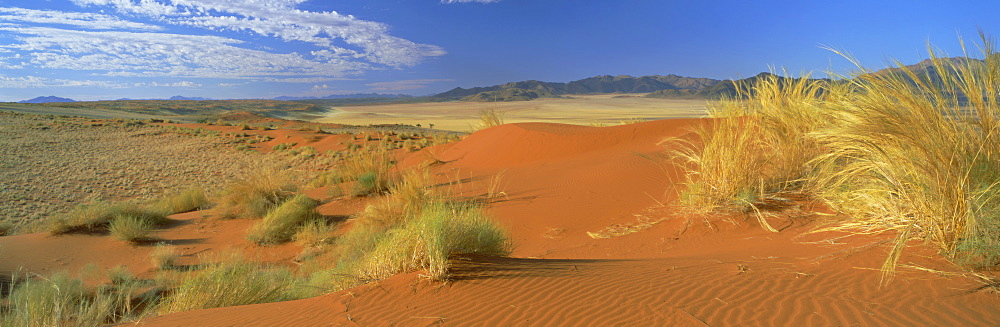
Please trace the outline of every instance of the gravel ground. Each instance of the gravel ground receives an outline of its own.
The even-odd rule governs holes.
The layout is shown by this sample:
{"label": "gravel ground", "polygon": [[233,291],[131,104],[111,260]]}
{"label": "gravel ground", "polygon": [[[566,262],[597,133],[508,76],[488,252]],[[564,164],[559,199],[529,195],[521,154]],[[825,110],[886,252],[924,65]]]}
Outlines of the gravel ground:
{"label": "gravel ground", "polygon": [[166,133],[161,127],[120,122],[95,123],[88,119],[69,118],[0,112],[0,222],[30,222],[68,211],[76,205],[98,200],[115,201],[156,198],[166,192],[198,185],[211,192],[220,189],[250,168],[258,166],[262,161],[282,161],[258,153],[237,151],[222,138],[198,137]]}

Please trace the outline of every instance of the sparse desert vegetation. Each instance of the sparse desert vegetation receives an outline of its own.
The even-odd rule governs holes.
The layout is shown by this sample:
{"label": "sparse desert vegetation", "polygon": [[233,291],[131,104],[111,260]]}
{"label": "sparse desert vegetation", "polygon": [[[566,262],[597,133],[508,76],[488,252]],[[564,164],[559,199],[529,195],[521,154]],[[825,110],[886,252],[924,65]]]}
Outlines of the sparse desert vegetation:
{"label": "sparse desert vegetation", "polygon": [[[301,323],[303,318],[360,323],[447,318],[433,315],[400,317],[400,307],[450,309],[457,307],[496,313],[480,299],[497,298],[516,311],[523,302],[553,307],[523,285],[545,285],[556,293],[578,291],[581,284],[608,298],[584,292],[580,299],[613,308],[621,292],[665,299],[649,305],[659,312],[669,312],[663,303],[684,304],[684,311],[666,320],[637,320],[639,325],[721,318],[711,310],[757,310],[785,318],[799,306],[836,307],[855,314],[865,310],[845,297],[886,304],[868,289],[890,281],[854,267],[881,269],[907,281],[906,289],[879,289],[892,297],[911,298],[940,293],[942,285],[976,290],[938,306],[930,321],[953,323],[996,308],[986,299],[995,299],[998,246],[996,221],[997,125],[997,60],[976,61],[937,60],[932,63],[941,74],[931,77],[901,67],[831,80],[761,74],[734,88],[732,96],[708,104],[710,119],[648,120],[643,117],[603,119],[586,126],[557,124],[505,124],[509,107],[481,110],[478,132],[466,138],[384,126],[348,131],[333,127],[239,114],[247,120],[215,119],[198,124],[72,118],[5,114],[47,138],[62,132],[95,129],[150,142],[161,139],[186,144],[185,155],[211,163],[220,152],[231,164],[222,171],[205,171],[208,182],[190,183],[201,172],[178,170],[170,187],[151,187],[154,177],[132,184],[122,196],[96,196],[19,225],[0,220],[0,242],[0,279],[0,323],[7,325],[87,325],[167,321],[206,309],[302,299],[333,308],[317,314],[292,304],[281,322],[251,312],[244,323]],[[928,318],[923,307],[892,307],[886,315],[907,323]],[[7,252],[52,248],[72,254],[48,260]],[[843,297],[818,297],[830,284],[843,285]],[[132,166],[153,159],[112,152]],[[735,300],[759,292],[780,303]],[[12,268],[6,257],[28,263],[29,274]],[[63,155],[89,157],[94,149],[85,146]],[[756,288],[751,279],[773,284],[773,290]],[[461,304],[437,297],[463,295]],[[833,321],[876,321],[861,316]],[[933,250],[918,246],[911,239],[923,239]],[[988,45],[985,58],[998,58]],[[117,258],[93,253],[121,253]]]}

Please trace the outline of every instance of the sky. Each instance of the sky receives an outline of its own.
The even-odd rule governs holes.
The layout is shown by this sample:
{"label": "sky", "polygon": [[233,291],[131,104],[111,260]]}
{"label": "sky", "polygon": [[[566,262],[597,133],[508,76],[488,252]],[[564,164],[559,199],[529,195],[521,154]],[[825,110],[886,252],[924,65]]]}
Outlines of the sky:
{"label": "sky", "polygon": [[828,71],[845,74],[855,69],[850,62],[827,48],[848,52],[870,69],[884,68],[895,59],[910,65],[928,57],[927,43],[948,56],[964,55],[959,40],[964,39],[974,58],[979,28],[988,33],[1000,33],[1000,4],[989,1],[795,1],[551,0],[0,0],[0,101],[15,101],[50,95],[86,100],[169,98],[175,95],[220,99],[271,98],[281,96],[318,97],[336,94],[373,93],[428,95],[459,87],[486,86],[525,80],[564,82],[600,75],[675,75],[727,79],[748,77],[764,71],[786,70],[795,75],[812,72],[817,77]]}

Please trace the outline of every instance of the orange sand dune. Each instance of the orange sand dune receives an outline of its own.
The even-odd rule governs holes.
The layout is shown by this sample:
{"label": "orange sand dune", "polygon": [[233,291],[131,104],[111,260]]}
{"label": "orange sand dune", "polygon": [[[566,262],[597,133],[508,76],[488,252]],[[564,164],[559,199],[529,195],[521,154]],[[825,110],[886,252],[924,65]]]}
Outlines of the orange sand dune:
{"label": "orange sand dune", "polygon": [[[459,261],[453,281],[444,284],[425,282],[416,272],[316,298],[287,302],[185,312],[146,320],[149,325],[413,325],[666,325],[1000,325],[1000,298],[980,289],[981,284],[967,277],[950,277],[903,268],[893,283],[880,289],[878,268],[885,255],[888,235],[846,237],[832,233],[802,235],[813,227],[815,219],[792,207],[769,221],[783,231],[771,234],[740,215],[702,217],[659,205],[674,200],[677,169],[657,159],[663,150],[657,145],[663,138],[684,135],[686,127],[701,120],[666,120],[602,128],[536,123],[510,124],[481,131],[452,146],[428,149],[442,164],[435,169],[441,180],[461,181],[463,195],[487,194],[490,184],[499,184],[499,193],[489,211],[508,227],[517,246],[511,258],[469,258]],[[911,249],[903,261],[931,269],[954,270],[952,266],[927,248]],[[639,226],[640,221],[664,221],[631,234],[596,240],[586,234],[615,226]]]}
{"label": "orange sand dune", "polygon": [[[879,266],[884,251],[845,252],[828,246],[792,244],[787,237],[793,233],[768,234],[755,228],[744,228],[691,241],[686,248],[663,258],[631,259],[558,259],[468,258],[458,261],[453,280],[445,284],[426,282],[414,272],[352,289],[304,300],[177,313],[147,320],[143,324],[155,326],[242,326],[397,325],[406,326],[453,325],[501,326],[530,325],[576,326],[580,325],[679,326],[782,325],[795,326],[864,325],[986,326],[1000,323],[998,296],[976,291],[977,284],[968,279],[944,277],[931,273],[908,270],[902,271],[893,285],[879,289],[877,272],[857,268]],[[921,264],[942,269],[940,258],[912,257]],[[668,245],[688,242],[683,238]],[[787,256],[788,247],[797,247]],[[653,229],[649,233],[666,232]]]}
{"label": "orange sand dune", "polygon": [[[342,325],[383,326],[465,325],[488,326],[535,325],[723,326],[734,325],[1000,325],[1000,298],[973,278],[902,267],[893,282],[880,288],[878,271],[892,235],[849,236],[831,232],[806,234],[826,218],[810,214],[812,203],[798,202],[767,218],[781,232],[769,233],[741,214],[698,215],[667,205],[676,198],[679,170],[662,157],[661,139],[687,134],[686,127],[706,121],[686,118],[603,128],[527,122],[500,126],[478,132],[455,144],[428,148],[403,160],[408,165],[432,157],[444,163],[433,167],[439,186],[460,196],[492,196],[488,212],[509,229],[516,247],[511,258],[458,257],[452,280],[446,283],[427,282],[415,271],[351,289],[305,300],[175,313],[141,321],[153,326],[299,326]],[[275,262],[290,262],[298,248],[293,245],[264,248],[250,246],[242,237],[248,221],[218,221],[200,216],[211,212],[177,215],[178,226],[159,232],[162,238],[187,243],[184,254],[233,247],[257,252],[258,257]],[[80,262],[99,259],[98,249],[128,257],[144,256],[128,246],[92,236],[25,236],[0,238],[2,265],[9,260],[52,266],[43,251],[61,252],[65,246],[78,246],[69,256]],[[900,262],[943,272],[958,270],[927,247],[915,243]],[[360,199],[334,201],[320,208],[324,214],[345,216],[364,208]],[[7,253],[16,248],[39,258],[34,261]],[[150,267],[132,258],[139,271]],[[321,199],[323,190],[315,190],[309,195]]]}

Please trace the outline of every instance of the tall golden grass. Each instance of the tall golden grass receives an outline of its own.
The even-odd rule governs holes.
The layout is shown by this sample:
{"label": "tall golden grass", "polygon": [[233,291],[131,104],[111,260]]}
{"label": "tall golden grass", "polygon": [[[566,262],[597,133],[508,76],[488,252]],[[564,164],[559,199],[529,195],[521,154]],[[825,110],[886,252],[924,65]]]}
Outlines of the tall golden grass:
{"label": "tall golden grass", "polygon": [[285,291],[290,287],[294,280],[287,268],[273,267],[253,262],[237,255],[223,256],[219,258],[200,257],[201,261],[207,266],[204,270],[188,276],[161,302],[158,308],[160,313],[168,313],[200,309],[280,301],[288,299]]}
{"label": "tall golden grass", "polygon": [[426,276],[432,279],[440,280],[448,278],[449,257],[456,254],[473,253],[487,255],[508,255],[511,247],[506,231],[483,211],[482,204],[478,202],[455,202],[432,187],[432,180],[426,166],[403,172],[387,196],[381,199],[374,200],[365,210],[354,217],[353,228],[345,234],[336,238],[332,245],[331,256],[337,258],[335,265],[314,272],[306,284],[310,286],[297,289],[307,295],[347,288],[400,273],[419,270],[426,270]]}
{"label": "tall golden grass", "polygon": [[[758,209],[757,203],[785,192],[807,193],[852,218],[833,228],[857,233],[898,232],[893,248],[883,266],[884,277],[890,277],[909,239],[923,239],[957,262],[971,266],[994,266],[1000,263],[1000,121],[1000,59],[992,39],[982,34],[982,60],[941,58],[931,49],[933,69],[930,73],[918,72],[897,62],[893,69],[874,72],[845,54],[861,71],[851,76],[834,80],[794,79],[766,76],[752,85],[739,85],[738,96],[713,104],[712,117],[721,117],[693,129],[695,137],[667,139],[668,150],[687,170],[681,200],[690,205],[714,208]],[[761,225],[772,230],[761,217]]]}
{"label": "tall golden grass", "polygon": [[395,164],[391,151],[387,148],[376,145],[366,145],[359,149],[349,152],[345,158],[340,168],[341,176],[348,180],[355,180],[358,182],[351,191],[351,195],[356,196],[361,196],[385,193],[390,187],[392,180],[392,176],[390,172],[391,167]]}
{"label": "tall golden grass", "polygon": [[287,172],[276,169],[269,169],[259,168],[250,172],[242,179],[230,185],[220,201],[221,210],[224,217],[231,218],[241,217],[246,218],[258,218],[262,217],[275,208],[282,202],[293,194],[296,189],[295,185],[291,184],[291,180]]}
{"label": "tall golden grass", "polygon": [[981,33],[983,60],[955,60],[941,57],[933,50],[929,50],[935,74],[919,73],[898,63],[892,71],[871,72],[849,57],[862,71],[849,81],[853,92],[845,93],[833,104],[836,119],[829,127],[816,133],[815,137],[827,151],[817,160],[816,195],[840,211],[850,213],[856,220],[845,226],[871,231],[894,230],[899,232],[896,242],[883,268],[888,273],[894,269],[907,242],[914,238],[922,238],[958,262],[969,266],[992,266],[1000,263],[1000,142],[998,131],[1000,112],[1000,62],[993,39]]}
{"label": "tall golden grass", "polygon": [[505,122],[505,112],[498,108],[498,104],[494,103],[478,110],[477,114],[479,121],[475,124],[471,126],[473,131],[477,131],[489,128],[491,127],[503,125]]}
{"label": "tall golden grass", "polygon": [[[808,163],[820,153],[820,148],[808,134],[823,126],[822,104],[825,96],[823,81],[810,79],[808,75],[800,78],[784,78],[773,75],[764,75],[754,83],[737,85],[737,96],[710,103],[709,112],[712,119],[706,124],[692,127],[693,137],[670,138],[665,141],[671,156],[686,168],[684,184],[686,189],[680,198],[688,206],[710,210],[724,208],[756,211],[761,202],[784,192],[799,192],[810,169]],[[775,231],[758,213],[758,221],[763,228]]]}
{"label": "tall golden grass", "polygon": [[304,224],[309,221],[319,217],[315,210],[319,203],[302,194],[293,197],[285,201],[276,208],[265,215],[263,219],[252,226],[248,229],[247,239],[258,244],[277,244],[291,241],[293,237]]}
{"label": "tall golden grass", "polygon": [[82,279],[70,277],[68,273],[60,272],[47,276],[18,276],[12,286],[13,290],[3,303],[0,312],[0,325],[7,326],[98,326],[139,319],[150,314],[152,307],[158,299],[158,295],[146,291],[150,288],[144,281],[137,279],[125,270],[108,271],[111,283],[90,287],[86,286]]}

